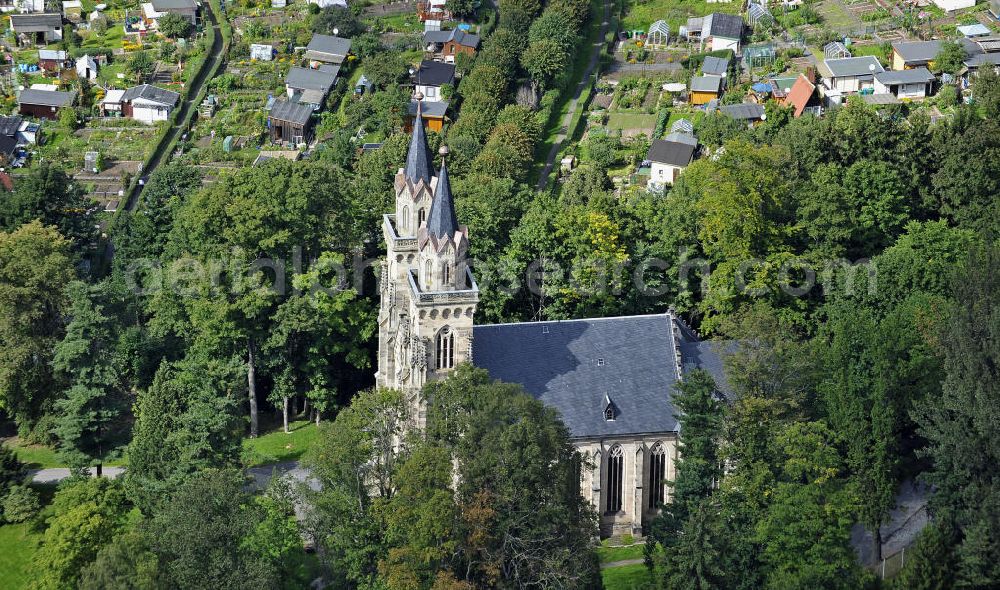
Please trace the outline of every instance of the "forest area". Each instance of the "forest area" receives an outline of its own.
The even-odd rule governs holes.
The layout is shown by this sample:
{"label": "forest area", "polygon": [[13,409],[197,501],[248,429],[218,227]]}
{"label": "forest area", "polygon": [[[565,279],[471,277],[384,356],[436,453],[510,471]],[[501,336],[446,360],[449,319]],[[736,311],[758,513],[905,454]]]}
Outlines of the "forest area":
{"label": "forest area", "polygon": [[[567,89],[590,3],[582,0],[500,0],[498,22],[455,88],[459,115],[444,135],[428,132],[432,153],[446,143],[458,218],[469,227],[472,267],[481,290],[477,324],[677,311],[703,338],[730,341],[728,399],[706,372],[690,375],[676,395],[682,446],[669,502],[646,535],[646,560],[655,588],[992,588],[1000,583],[1000,253],[1000,76],[985,71],[954,119],[934,122],[902,105],[882,109],[854,100],[818,119],[769,103],[765,123],[750,129],[716,113],[698,121],[698,136],[713,154],[693,162],[665,195],[612,187],[606,169],[635,155],[629,146],[596,137],[588,147],[595,158],[540,194],[531,183],[536,151],[556,97]],[[0,420],[21,442],[53,448],[74,475],[53,488],[27,483],[27,468],[8,445],[0,447],[0,523],[27,527],[38,538],[28,588],[301,588],[320,577],[330,588],[386,589],[601,588],[595,511],[579,494],[580,457],[558,415],[515,385],[493,382],[485,371],[462,365],[449,379],[427,384],[427,431],[409,434],[403,393],[373,388],[382,216],[395,208],[393,182],[410,142],[393,101],[403,64],[387,60],[382,107],[347,114],[382,124],[389,134],[379,150],[362,152],[338,135],[305,161],[274,160],[203,183],[199,168],[176,162],[159,167],[145,186],[139,207],[105,236],[95,227],[82,191],[55,163],[39,166],[0,199]],[[849,536],[856,522],[878,536],[907,480],[929,484],[931,523],[921,532],[896,579],[883,580],[859,564]],[[264,417],[285,425],[295,417],[320,424],[320,436],[303,460],[319,484],[314,490],[274,476],[266,486],[248,486],[242,442],[261,434]],[[99,477],[110,464],[126,466],[118,479]]]}

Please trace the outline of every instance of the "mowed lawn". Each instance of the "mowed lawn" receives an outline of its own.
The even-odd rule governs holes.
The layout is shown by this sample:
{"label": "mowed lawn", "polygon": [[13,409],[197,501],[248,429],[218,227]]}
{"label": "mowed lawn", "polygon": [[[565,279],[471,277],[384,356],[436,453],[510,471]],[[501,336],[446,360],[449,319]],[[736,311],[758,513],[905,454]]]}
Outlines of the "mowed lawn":
{"label": "mowed lawn", "polygon": [[652,131],[656,124],[657,114],[633,113],[617,113],[613,112],[608,115],[608,122],[606,126],[609,129],[619,129],[623,130],[634,129],[644,129],[648,132]]}
{"label": "mowed lawn", "polygon": [[1,440],[3,444],[14,450],[19,460],[27,465],[28,469],[39,469],[57,467],[64,465],[58,459],[55,450],[49,447],[41,445],[34,445],[25,443],[15,436]]}
{"label": "mowed lawn", "polygon": [[637,564],[618,567],[601,569],[603,589],[608,590],[651,590],[657,587],[655,580],[655,572],[651,573],[643,564]]}
{"label": "mowed lawn", "polygon": [[319,433],[318,427],[312,421],[302,420],[290,423],[289,428],[290,432],[285,434],[279,424],[277,429],[261,435],[255,439],[244,439],[243,444],[243,451],[244,459],[248,466],[257,466],[289,461],[298,460],[308,449],[316,439]]}
{"label": "mowed lawn", "polygon": [[31,578],[31,572],[33,565],[33,558],[42,538],[42,534],[31,531],[28,524],[11,524],[0,526],[0,588],[7,590],[18,590],[26,587]]}
{"label": "mowed lawn", "polygon": [[622,22],[622,30],[638,30],[647,31],[652,23],[658,20],[665,20],[670,27],[672,36],[676,34],[678,26],[686,23],[688,17],[704,16],[713,12],[739,13],[742,6],[740,2],[716,3],[709,4],[703,1],[692,2],[684,0],[628,0],[626,4],[626,14]]}

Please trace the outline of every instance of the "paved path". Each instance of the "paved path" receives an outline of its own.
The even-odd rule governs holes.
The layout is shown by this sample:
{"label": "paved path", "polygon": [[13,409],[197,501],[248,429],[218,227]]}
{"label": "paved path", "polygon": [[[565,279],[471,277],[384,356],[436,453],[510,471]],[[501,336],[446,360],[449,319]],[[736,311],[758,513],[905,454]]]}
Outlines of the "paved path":
{"label": "paved path", "polygon": [[569,124],[572,120],[576,111],[580,106],[579,101],[581,95],[589,82],[591,76],[597,66],[609,24],[610,12],[610,0],[604,0],[603,7],[603,18],[598,38],[594,44],[590,60],[572,99],[569,110],[562,120],[559,132],[551,148],[535,189],[541,191],[546,187],[549,175],[565,139]]}
{"label": "paved path", "polygon": [[[306,482],[314,489],[318,489],[317,483],[311,479],[309,470],[303,467],[296,461],[289,461],[269,465],[249,468],[246,473],[253,478],[255,487],[261,489],[265,487],[273,475],[286,475],[299,482]],[[28,471],[29,475],[34,483],[49,484],[57,483],[72,476],[69,468],[60,467]],[[118,466],[104,466],[103,475],[109,478],[116,478],[124,473],[125,468]],[[89,472],[94,475],[95,471],[92,467]]]}
{"label": "paved path", "polygon": [[[30,470],[29,475],[34,483],[39,483],[46,484],[57,483],[62,480],[70,477],[71,473],[70,469],[66,468],[47,468],[49,469]],[[116,478],[124,472],[124,467],[107,466],[103,466],[103,476],[110,478]],[[95,474],[95,468],[90,468],[91,475]]]}
{"label": "paved path", "polygon": [[600,569],[604,569],[641,564],[645,563],[643,558],[634,558],[630,559],[622,560],[601,564]]}
{"label": "paved path", "polygon": [[[148,178],[152,173],[165,159],[169,159],[170,154],[166,154],[164,149],[168,146],[187,129],[192,109],[199,107],[195,103],[203,87],[209,78],[209,74],[224,57],[224,43],[216,14],[209,3],[205,11],[213,31],[213,42],[207,60],[190,85],[183,101],[176,119],[178,123],[173,126],[170,133],[150,160],[148,165],[142,172],[143,177]],[[141,194],[145,185],[143,184],[134,192],[125,207],[127,211],[131,212],[135,210],[139,203]]]}

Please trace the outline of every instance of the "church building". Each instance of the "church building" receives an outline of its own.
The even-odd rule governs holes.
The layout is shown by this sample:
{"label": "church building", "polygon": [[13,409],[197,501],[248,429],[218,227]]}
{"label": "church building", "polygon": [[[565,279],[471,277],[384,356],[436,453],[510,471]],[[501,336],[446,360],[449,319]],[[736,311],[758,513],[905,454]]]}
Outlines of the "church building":
{"label": "church building", "polygon": [[671,495],[665,481],[674,479],[679,428],[670,394],[687,371],[703,367],[724,387],[721,358],[715,342],[700,342],[695,333],[673,313],[622,317],[484,325],[473,323],[480,293],[466,258],[470,237],[468,228],[458,223],[447,168],[447,148],[441,149],[441,165],[436,171],[423,126],[415,124],[406,161],[395,177],[395,213],[384,215],[383,230],[388,253],[381,269],[377,386],[404,390],[414,414],[417,429],[425,427],[425,405],[420,398],[421,387],[428,381],[446,378],[459,363],[469,362],[488,371],[492,378],[522,385],[527,392],[558,411],[585,463],[580,489],[599,511],[601,535],[640,534]]}

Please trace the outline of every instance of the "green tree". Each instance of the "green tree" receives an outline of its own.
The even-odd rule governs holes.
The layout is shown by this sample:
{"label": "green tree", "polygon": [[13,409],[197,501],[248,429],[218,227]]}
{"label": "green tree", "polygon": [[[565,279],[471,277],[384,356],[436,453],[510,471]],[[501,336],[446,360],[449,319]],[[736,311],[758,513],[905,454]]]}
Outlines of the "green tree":
{"label": "green tree", "polygon": [[933,61],[935,71],[942,72],[954,75],[965,65],[963,63],[966,59],[966,53],[964,48],[959,42],[946,40],[941,42],[939,51]]}
{"label": "green tree", "polygon": [[177,13],[169,12],[157,19],[157,29],[165,36],[172,39],[184,38],[189,35],[192,27],[190,21],[185,17]]}
{"label": "green tree", "polygon": [[791,424],[779,434],[776,442],[781,453],[779,479],[772,492],[773,496],[765,518],[758,525],[758,534],[763,547],[763,560],[767,567],[766,586],[770,588],[858,588],[861,577],[850,542],[850,530],[854,520],[852,509],[856,502],[852,492],[839,476],[843,466],[833,442],[833,434],[823,422],[803,422]]}
{"label": "green tree", "polygon": [[311,501],[316,508],[309,526],[323,550],[324,560],[347,581],[360,587],[367,587],[377,579],[378,563],[386,555],[385,528],[379,507],[385,502],[391,502],[396,487],[395,478],[399,466],[405,459],[405,446],[397,450],[397,443],[403,435],[407,417],[407,405],[401,393],[390,390],[367,390],[354,397],[350,406],[340,411],[332,423],[321,426],[321,436],[308,452],[305,460],[321,485],[321,491],[313,495]]}
{"label": "green tree", "polygon": [[478,8],[479,4],[477,0],[447,0],[445,7],[452,14],[460,18],[473,16]]}
{"label": "green tree", "polygon": [[279,536],[278,545],[286,543],[287,528],[281,527],[270,529],[264,512],[247,491],[243,474],[237,470],[206,469],[190,475],[169,497],[147,525],[152,549],[157,555],[173,586],[180,589],[210,588],[229,589],[279,587],[281,571],[267,551],[272,546],[265,540],[272,534]]}
{"label": "green tree", "polygon": [[931,462],[931,470],[924,475],[936,489],[931,501],[937,519],[945,529],[953,528],[957,534],[955,547],[957,583],[971,587],[989,585],[1000,578],[1000,565],[994,557],[1000,550],[1000,543],[994,526],[1000,501],[1000,485],[992,467],[1000,457],[993,425],[999,418],[1000,381],[995,378],[995,369],[1000,359],[1000,344],[993,335],[1000,326],[1000,283],[996,271],[1000,266],[1000,249],[992,247],[975,249],[965,267],[956,274],[954,284],[954,305],[943,337],[947,342],[944,364],[946,375],[939,395],[926,399],[918,407],[917,418],[921,434],[927,439],[926,456]]}
{"label": "green tree", "polygon": [[96,243],[97,233],[91,213],[93,203],[85,198],[84,190],[80,183],[75,183],[62,169],[44,161],[39,167],[35,168],[26,175],[18,178],[14,192],[0,199],[0,230],[11,232],[33,220],[39,220],[43,225],[56,227],[61,235],[73,241],[75,253],[84,253]]}
{"label": "green tree", "polygon": [[53,432],[60,443],[60,454],[71,468],[83,471],[87,466],[96,465],[96,475],[101,477],[103,464],[127,441],[128,433],[126,414],[127,402],[122,380],[115,367],[112,356],[115,343],[114,333],[116,329],[113,320],[106,315],[102,305],[94,300],[92,292],[84,282],[76,281],[67,286],[67,299],[72,302],[70,313],[71,318],[62,341],[55,346],[53,365],[67,380],[69,386],[55,404],[56,416]]}
{"label": "green tree", "polygon": [[954,560],[953,545],[954,541],[938,524],[930,523],[921,532],[914,547],[907,550],[905,562],[902,569],[893,581],[890,587],[900,590],[946,590],[954,587]]}
{"label": "green tree", "polygon": [[127,450],[128,466],[125,476],[125,485],[131,500],[145,514],[153,514],[169,490],[175,488],[191,474],[205,469],[231,467],[238,464],[240,449],[240,427],[237,415],[236,396],[242,393],[238,386],[241,367],[234,358],[226,361],[191,358],[172,364],[162,363],[149,389],[139,393],[132,439]]}
{"label": "green tree", "polygon": [[158,557],[150,550],[148,539],[139,531],[127,530],[97,552],[95,560],[81,570],[78,588],[82,590],[165,590],[170,587],[168,579],[159,564]]}
{"label": "green tree", "polygon": [[35,578],[33,587],[42,590],[58,590],[75,587],[84,567],[94,560],[100,550],[111,542],[124,529],[129,508],[121,484],[104,477],[72,481],[61,487],[55,495],[52,505],[45,510],[47,527],[40,547],[34,559]]}
{"label": "green tree", "polygon": [[993,68],[985,67],[979,69],[973,85],[972,96],[976,105],[979,109],[982,115],[988,120],[995,120],[1000,114],[1000,74],[997,74]]}
{"label": "green tree", "polygon": [[0,347],[4,352],[0,357],[0,407],[16,420],[22,434],[26,434],[40,416],[49,409],[53,391],[57,386],[50,363],[53,347],[61,336],[67,304],[65,287],[74,277],[70,242],[61,236],[55,228],[43,226],[35,220],[10,233],[0,232]]}
{"label": "green tree", "polygon": [[313,19],[312,28],[314,32],[333,36],[336,29],[336,35],[346,38],[352,38],[364,32],[364,26],[349,8],[338,6],[331,6],[322,9]]}
{"label": "green tree", "polygon": [[[459,563],[451,569],[463,580],[486,587],[522,587],[545,584],[563,587],[586,588],[599,587],[599,575],[589,539],[596,533],[595,514],[579,492],[580,457],[570,443],[567,430],[552,410],[522,391],[521,386],[493,382],[486,371],[462,364],[447,380],[430,382],[422,393],[429,402],[427,410],[427,438],[451,452],[459,467],[459,482],[456,491],[467,536]],[[527,503],[522,500],[530,496],[533,502]]]}
{"label": "green tree", "polygon": [[553,80],[565,70],[569,63],[568,54],[558,42],[552,39],[541,39],[531,43],[521,56],[521,64],[530,76],[533,85],[537,92],[549,86]]}
{"label": "green tree", "polygon": [[132,74],[135,78],[136,83],[141,84],[146,78],[152,74],[155,66],[155,62],[149,51],[140,50],[135,52],[130,55],[126,62],[125,68],[127,72]]}

